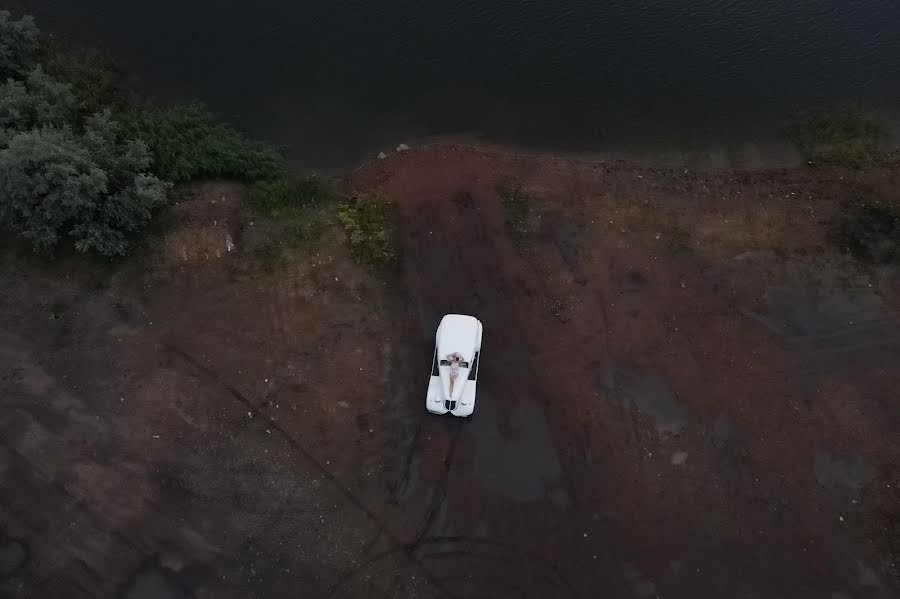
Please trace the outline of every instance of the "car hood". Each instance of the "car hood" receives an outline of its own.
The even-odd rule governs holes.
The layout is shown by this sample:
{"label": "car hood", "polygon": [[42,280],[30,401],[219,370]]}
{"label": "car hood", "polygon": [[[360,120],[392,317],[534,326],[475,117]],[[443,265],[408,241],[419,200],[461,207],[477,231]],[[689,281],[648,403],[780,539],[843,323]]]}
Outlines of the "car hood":
{"label": "car hood", "polygon": [[440,327],[440,335],[438,340],[438,359],[445,359],[447,355],[456,352],[460,353],[466,361],[471,361],[474,356],[475,345],[477,340],[479,321],[473,317],[460,315],[447,315],[442,320]]}

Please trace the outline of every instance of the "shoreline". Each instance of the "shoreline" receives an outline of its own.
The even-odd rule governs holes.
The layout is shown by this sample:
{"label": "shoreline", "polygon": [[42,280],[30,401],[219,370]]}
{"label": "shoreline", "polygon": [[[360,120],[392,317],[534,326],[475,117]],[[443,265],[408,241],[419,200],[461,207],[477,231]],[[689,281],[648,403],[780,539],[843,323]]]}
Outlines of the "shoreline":
{"label": "shoreline", "polygon": [[[546,141],[532,143],[509,140],[476,130],[456,133],[422,134],[414,125],[392,130],[373,125],[371,135],[343,135],[330,139],[311,140],[295,131],[289,137],[280,137],[272,132],[284,129],[235,117],[235,121],[250,129],[256,137],[270,140],[284,151],[290,171],[296,174],[340,175],[376,158],[380,152],[391,155],[401,143],[414,148],[438,144],[482,147],[517,155],[551,155],[564,159],[631,163],[646,168],[687,168],[691,170],[760,170],[801,167],[805,161],[795,144],[784,136],[784,130],[791,121],[785,117],[748,121],[718,127],[708,124],[695,131],[689,127],[636,125],[634,130],[613,132],[591,142],[565,141],[565,131],[555,139],[543,136]],[[880,125],[889,140],[887,150],[900,150],[900,115],[881,108],[866,106],[860,115]],[[303,145],[294,143],[299,139],[306,140]],[[824,109],[842,106],[837,104]]]}
{"label": "shoreline", "polygon": [[680,147],[675,144],[634,144],[630,146],[610,143],[608,147],[599,147],[595,149],[572,149],[549,144],[517,144],[491,140],[474,133],[402,137],[398,136],[393,143],[376,144],[358,155],[357,159],[348,159],[332,166],[317,168],[293,157],[290,149],[286,150],[289,170],[298,175],[317,174],[328,177],[344,177],[380,160],[379,155],[383,153],[389,158],[404,152],[396,149],[405,144],[411,150],[439,147],[475,149],[517,157],[538,157],[572,161],[612,164],[628,164],[639,168],[658,169],[686,169],[696,171],[750,171],[801,168],[804,164],[803,156],[789,142],[772,137],[761,141],[734,142],[729,144],[709,143],[697,148]]}

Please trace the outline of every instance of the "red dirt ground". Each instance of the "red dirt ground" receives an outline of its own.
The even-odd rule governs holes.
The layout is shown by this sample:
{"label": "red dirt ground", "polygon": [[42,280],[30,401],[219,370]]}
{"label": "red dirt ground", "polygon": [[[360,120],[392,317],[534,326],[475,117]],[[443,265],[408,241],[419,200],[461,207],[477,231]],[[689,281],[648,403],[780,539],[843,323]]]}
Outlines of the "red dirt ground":
{"label": "red dirt ground", "polygon": [[[174,229],[136,260],[110,272],[63,264],[40,270],[8,254],[0,274],[0,383],[2,391],[0,466],[0,589],[11,597],[706,597],[895,597],[898,589],[900,374],[900,277],[896,269],[865,267],[833,250],[825,231],[843,201],[873,192],[897,200],[897,172],[675,172],[464,147],[431,146],[366,165],[342,181],[349,188],[382,194],[396,206],[403,259],[398,275],[374,276],[352,265],[338,227],[330,226],[316,246],[287,251],[268,273],[256,257],[268,231],[243,213],[241,188],[218,183],[197,187],[175,211]],[[424,410],[424,392],[438,319],[451,310],[476,314],[486,326],[477,409],[468,420],[434,417]],[[525,228],[513,234],[496,186],[510,178],[520,181],[527,197]],[[237,240],[238,251],[216,255],[225,232]]]}

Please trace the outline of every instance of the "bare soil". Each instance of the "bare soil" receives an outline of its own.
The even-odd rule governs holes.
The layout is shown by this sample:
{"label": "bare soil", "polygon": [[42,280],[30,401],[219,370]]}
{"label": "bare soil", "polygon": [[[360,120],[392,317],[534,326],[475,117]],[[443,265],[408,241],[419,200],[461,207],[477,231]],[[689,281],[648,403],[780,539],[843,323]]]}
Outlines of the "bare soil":
{"label": "bare soil", "polygon": [[[189,188],[141,254],[126,264],[104,267],[67,260],[43,267],[6,250],[0,270],[0,591],[8,597],[332,597],[511,597],[536,598],[649,597],[884,598],[898,596],[900,548],[900,275],[897,268],[864,266],[833,248],[826,231],[846,201],[870,196],[898,201],[897,171],[671,171],[460,146],[429,146],[366,165],[343,179],[344,187],[381,194],[395,207],[403,258],[395,273],[371,273],[352,264],[341,229],[331,219],[318,243],[273,251],[272,226],[247,214],[241,186],[214,182]],[[475,313],[486,326],[478,403],[472,419],[436,417],[425,412],[424,396],[436,325],[444,312]],[[515,179],[525,192],[524,223],[511,228],[497,185]]]}

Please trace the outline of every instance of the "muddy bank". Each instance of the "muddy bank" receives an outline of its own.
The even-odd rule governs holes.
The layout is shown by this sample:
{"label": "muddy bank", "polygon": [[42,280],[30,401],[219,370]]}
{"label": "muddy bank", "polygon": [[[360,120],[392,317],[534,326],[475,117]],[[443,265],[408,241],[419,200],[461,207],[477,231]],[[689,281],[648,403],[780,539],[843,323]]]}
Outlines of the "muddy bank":
{"label": "muddy bank", "polygon": [[[900,342],[900,277],[895,266],[870,267],[842,253],[828,240],[828,224],[859,191],[897,200],[896,172],[675,171],[464,147],[430,146],[372,162],[343,179],[342,185],[383,195],[396,209],[402,258],[395,273],[373,273],[353,265],[340,227],[327,217],[317,243],[273,251],[270,226],[247,213],[241,186],[211,184],[194,188],[171,215],[172,227],[132,262],[115,269],[35,268],[7,251],[0,269],[0,477],[0,588],[10,597],[362,597],[587,597],[724,596],[894,598],[897,586]],[[478,405],[470,420],[433,417],[423,407],[435,325],[449,311],[475,312],[486,326]],[[514,179],[522,194],[497,191]]]}
{"label": "muddy bank", "polygon": [[[442,453],[423,446],[421,478],[434,480],[420,505],[439,505],[444,538],[483,539],[529,549],[563,576],[533,595],[586,595],[601,585],[617,596],[761,593],[770,596],[827,593],[890,597],[896,508],[880,508],[896,483],[898,404],[892,399],[900,340],[897,268],[870,268],[841,253],[827,233],[845,202],[877,188],[896,199],[894,171],[859,173],[790,170],[710,173],[656,169],[455,146],[432,146],[367,165],[350,179],[352,185],[379,192],[396,203],[403,225],[410,330],[430,332],[442,312],[463,309],[478,314],[485,326],[485,383],[477,418],[427,435],[447,449]],[[473,566],[462,549],[434,568],[465,568],[471,578],[507,581],[494,563]],[[513,178],[521,184],[527,204],[523,221],[510,223],[509,207],[498,186]]]}

